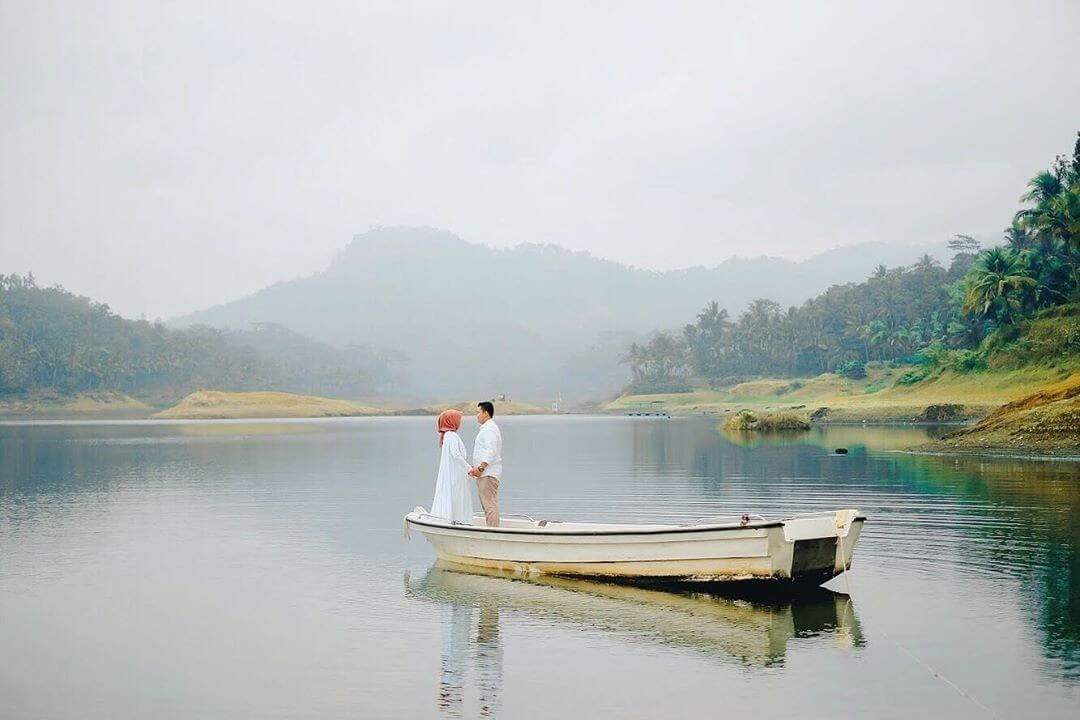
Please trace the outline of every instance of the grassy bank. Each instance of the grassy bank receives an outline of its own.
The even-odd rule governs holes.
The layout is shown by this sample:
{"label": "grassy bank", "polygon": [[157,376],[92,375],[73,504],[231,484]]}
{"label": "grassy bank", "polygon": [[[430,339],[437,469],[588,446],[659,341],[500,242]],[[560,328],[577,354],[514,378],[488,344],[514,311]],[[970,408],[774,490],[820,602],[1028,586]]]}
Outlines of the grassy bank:
{"label": "grassy bank", "polygon": [[158,419],[234,419],[257,418],[307,418],[361,416],[386,414],[380,409],[343,400],[278,392],[239,392],[199,391],[189,395],[173,407],[152,416]]}
{"label": "grassy bank", "polygon": [[49,419],[144,418],[154,411],[148,404],[121,393],[109,392],[67,394],[44,392],[10,396],[0,396],[0,418],[15,419]]}
{"label": "grassy bank", "polygon": [[1033,365],[1011,370],[991,370],[961,374],[949,369],[911,385],[896,382],[912,368],[872,363],[867,368],[867,378],[852,379],[833,374],[826,374],[811,378],[781,379],[762,379],[714,389],[697,389],[692,392],[654,395],[625,395],[603,407],[606,412],[621,413],[647,407],[682,415],[723,414],[745,409],[756,411],[798,410],[810,414],[819,422],[910,422],[924,419],[929,406],[953,406],[945,418],[958,421],[977,419],[985,416],[1000,406],[1077,375],[1080,365]]}

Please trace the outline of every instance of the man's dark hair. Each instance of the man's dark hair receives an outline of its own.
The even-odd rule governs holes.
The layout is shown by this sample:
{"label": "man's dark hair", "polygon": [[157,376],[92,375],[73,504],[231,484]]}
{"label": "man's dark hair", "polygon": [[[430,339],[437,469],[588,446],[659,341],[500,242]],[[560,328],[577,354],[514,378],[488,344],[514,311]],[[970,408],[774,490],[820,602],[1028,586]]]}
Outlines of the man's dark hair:
{"label": "man's dark hair", "polygon": [[490,417],[494,417],[495,411],[493,403],[489,401],[483,401],[478,403],[478,407],[486,412]]}

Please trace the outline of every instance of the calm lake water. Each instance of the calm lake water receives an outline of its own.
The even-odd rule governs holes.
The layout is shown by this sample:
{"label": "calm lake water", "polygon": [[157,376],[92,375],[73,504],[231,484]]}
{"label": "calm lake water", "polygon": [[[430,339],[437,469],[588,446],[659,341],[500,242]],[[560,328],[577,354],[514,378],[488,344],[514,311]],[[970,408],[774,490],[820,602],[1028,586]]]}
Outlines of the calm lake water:
{"label": "calm lake water", "polygon": [[[1080,712],[1080,463],[911,456],[894,451],[926,437],[927,429],[832,427],[789,441],[733,444],[707,420],[541,417],[501,419],[507,468],[501,495],[503,510],[559,519],[680,520],[746,511],[779,514],[857,506],[869,516],[849,579],[835,578],[820,596],[767,603],[567,581],[529,582],[439,570],[423,537],[403,538],[402,514],[430,501],[438,458],[432,418],[259,422],[0,425],[0,716],[7,718],[667,717],[754,713],[761,717],[1077,717]],[[847,457],[829,455],[836,445],[851,448]],[[476,425],[467,419],[466,440],[470,446]]]}

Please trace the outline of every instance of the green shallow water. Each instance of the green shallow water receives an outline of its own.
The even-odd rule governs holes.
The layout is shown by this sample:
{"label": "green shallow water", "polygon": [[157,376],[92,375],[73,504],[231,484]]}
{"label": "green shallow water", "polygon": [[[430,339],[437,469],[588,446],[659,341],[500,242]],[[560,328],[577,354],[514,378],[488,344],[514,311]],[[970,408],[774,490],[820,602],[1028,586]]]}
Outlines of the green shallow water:
{"label": "green shallow water", "polygon": [[[428,417],[316,421],[0,425],[0,713],[4,718],[267,717],[644,717],[756,712],[763,717],[1075,717],[1080,711],[1080,463],[917,456],[896,452],[933,432],[922,428],[832,427],[797,438],[733,442],[708,421],[585,417],[502,418],[507,469],[500,494],[504,510],[560,519],[684,521],[708,515],[754,512],[771,515],[856,506],[869,516],[852,571],[813,596],[767,601],[554,580],[530,582],[438,568],[423,537],[403,538],[401,516],[415,505],[429,505],[437,457],[435,433]],[[829,454],[838,445],[851,449],[846,458]]]}

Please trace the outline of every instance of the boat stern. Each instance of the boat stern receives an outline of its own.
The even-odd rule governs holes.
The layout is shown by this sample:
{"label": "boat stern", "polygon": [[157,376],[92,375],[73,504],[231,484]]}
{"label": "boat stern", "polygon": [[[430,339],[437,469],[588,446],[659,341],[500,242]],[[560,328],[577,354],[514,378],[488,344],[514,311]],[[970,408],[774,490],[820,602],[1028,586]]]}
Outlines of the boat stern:
{"label": "boat stern", "polygon": [[792,581],[821,583],[850,569],[854,552],[865,518],[855,508],[831,512],[793,518],[784,521],[783,533],[785,542],[791,547],[791,562],[788,576]]}

